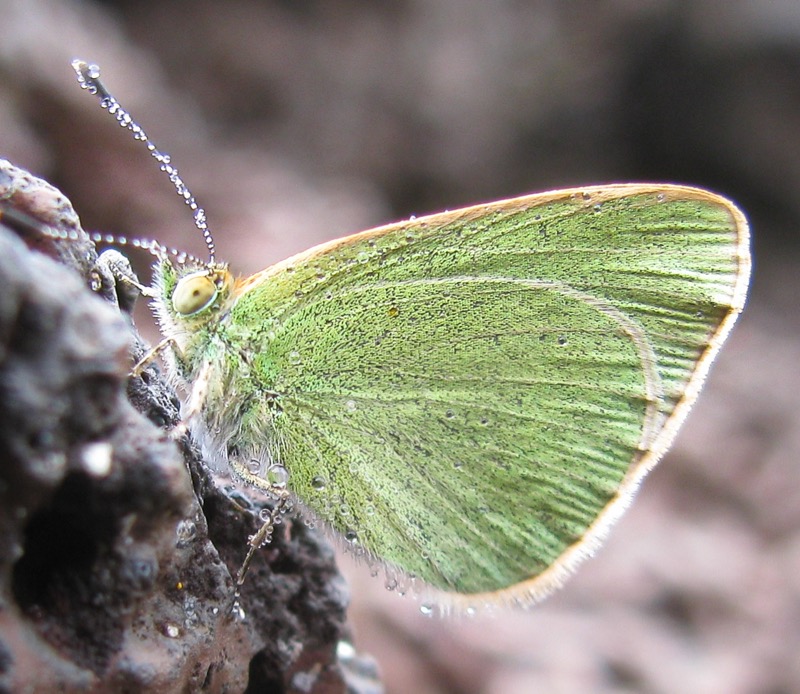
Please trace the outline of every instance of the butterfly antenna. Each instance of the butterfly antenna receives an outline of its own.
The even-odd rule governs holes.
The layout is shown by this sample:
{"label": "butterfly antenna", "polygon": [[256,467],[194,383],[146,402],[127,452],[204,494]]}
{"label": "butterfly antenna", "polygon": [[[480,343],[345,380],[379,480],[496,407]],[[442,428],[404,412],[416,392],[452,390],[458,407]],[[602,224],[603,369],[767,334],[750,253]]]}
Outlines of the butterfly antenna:
{"label": "butterfly antenna", "polygon": [[[87,236],[95,243],[119,246],[126,246],[145,250],[158,259],[162,259],[168,256],[172,257],[176,263],[182,265],[188,262],[196,266],[204,265],[203,261],[193,255],[177,249],[164,246],[156,240],[144,238],[131,238],[98,232],[90,232]],[[63,233],[64,232],[47,233],[57,239],[67,238]]]}
{"label": "butterfly antenna", "polygon": [[100,67],[77,59],[72,61],[72,67],[76,71],[80,86],[100,98],[100,105],[116,118],[118,123],[130,131],[135,139],[143,142],[153,158],[158,162],[161,170],[167,174],[178,194],[192,211],[195,225],[202,234],[209,253],[209,264],[215,264],[215,246],[211,232],[208,226],[205,212],[197,203],[194,197],[179,175],[177,168],[172,165],[168,154],[161,152],[149,138],[141,127],[133,120],[131,116],[108,91],[100,80]]}

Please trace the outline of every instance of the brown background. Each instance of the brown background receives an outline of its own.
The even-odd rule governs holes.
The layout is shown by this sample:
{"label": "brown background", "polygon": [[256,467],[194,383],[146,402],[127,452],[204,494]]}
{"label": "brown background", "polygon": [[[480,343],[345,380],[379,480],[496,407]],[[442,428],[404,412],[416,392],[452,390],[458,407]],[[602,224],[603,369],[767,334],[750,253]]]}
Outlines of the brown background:
{"label": "brown background", "polygon": [[72,200],[86,228],[155,237],[199,254],[204,250],[185,210],[144,153],[75,84],[68,60],[78,56],[102,64],[106,83],[172,157],[209,214],[221,256],[247,274],[320,241],[400,218],[549,188],[621,180],[663,180],[703,185],[737,200],[749,214],[755,234],[756,267],[750,305],[714,369],[703,396],[672,451],[650,478],[603,550],[561,592],[531,612],[446,621],[424,619],[413,601],[390,594],[362,571],[352,573],[353,609],[358,648],[378,656],[389,692],[771,692],[800,691],[800,393],[798,323],[800,188],[800,5],[792,0],[505,2],[438,0],[314,2],[76,2],[0,0],[0,154],[59,185]]}

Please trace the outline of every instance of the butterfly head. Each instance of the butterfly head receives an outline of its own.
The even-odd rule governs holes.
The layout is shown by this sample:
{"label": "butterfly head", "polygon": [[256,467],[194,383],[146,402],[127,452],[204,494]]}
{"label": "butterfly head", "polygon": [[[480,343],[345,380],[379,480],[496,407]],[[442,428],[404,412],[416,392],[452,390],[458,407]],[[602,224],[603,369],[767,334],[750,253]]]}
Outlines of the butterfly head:
{"label": "butterfly head", "polygon": [[171,299],[172,307],[176,315],[183,318],[187,318],[197,316],[217,305],[221,294],[225,291],[229,274],[224,268],[211,268],[197,271],[182,277],[176,283]]}
{"label": "butterfly head", "polygon": [[156,273],[157,285],[157,301],[173,322],[206,322],[219,314],[220,310],[227,304],[230,297],[233,283],[232,276],[226,264],[216,262],[204,264],[195,262],[175,263],[168,257],[164,256],[158,264]]}

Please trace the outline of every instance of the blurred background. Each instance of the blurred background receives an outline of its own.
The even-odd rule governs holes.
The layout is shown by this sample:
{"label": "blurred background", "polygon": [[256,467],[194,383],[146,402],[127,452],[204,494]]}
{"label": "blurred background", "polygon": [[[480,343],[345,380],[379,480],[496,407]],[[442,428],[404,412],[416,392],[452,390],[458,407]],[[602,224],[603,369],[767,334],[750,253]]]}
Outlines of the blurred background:
{"label": "blurred background", "polygon": [[750,304],[712,372],[707,387],[673,448],[650,477],[603,549],[558,594],[529,612],[470,619],[433,620],[343,559],[350,578],[356,646],[379,659],[387,691],[427,693],[632,692],[784,693],[800,691],[800,318],[800,4],[794,0],[576,0],[462,0],[102,2],[0,0],[0,155],[59,186],[72,200],[86,229],[152,237],[202,255],[205,250],[186,210],[147,154],[78,88],[69,61],[76,56],[101,64],[106,85],[168,153],[208,213],[220,256],[241,273],[251,273],[316,243],[400,218],[548,189],[591,183],[654,180],[707,186],[737,201],[752,219],[756,265]]}

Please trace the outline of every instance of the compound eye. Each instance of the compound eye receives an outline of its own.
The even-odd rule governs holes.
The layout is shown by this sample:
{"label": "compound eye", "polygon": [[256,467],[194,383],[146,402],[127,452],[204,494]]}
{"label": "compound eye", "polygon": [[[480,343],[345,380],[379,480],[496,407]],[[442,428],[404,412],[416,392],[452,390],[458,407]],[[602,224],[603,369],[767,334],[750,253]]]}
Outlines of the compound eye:
{"label": "compound eye", "polygon": [[190,316],[199,312],[211,305],[217,297],[218,291],[214,282],[206,273],[198,273],[181,278],[178,282],[173,293],[172,302],[174,310],[181,316]]}

